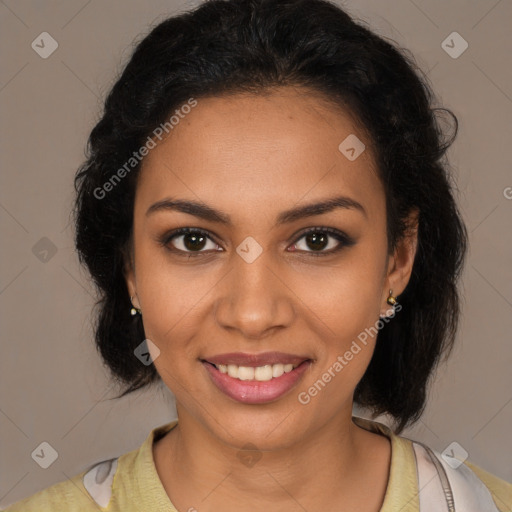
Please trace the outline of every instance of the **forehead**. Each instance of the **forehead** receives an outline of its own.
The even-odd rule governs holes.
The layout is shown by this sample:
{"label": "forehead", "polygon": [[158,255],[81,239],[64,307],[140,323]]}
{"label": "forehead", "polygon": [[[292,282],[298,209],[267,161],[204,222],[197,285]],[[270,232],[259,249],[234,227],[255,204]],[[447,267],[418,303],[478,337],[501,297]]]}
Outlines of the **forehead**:
{"label": "forehead", "polygon": [[[238,94],[220,97],[199,98],[188,114],[182,114],[170,133],[144,158],[137,190],[136,207],[147,209],[151,204],[168,196],[199,200],[233,211],[255,212],[264,207],[277,212],[302,200],[306,202],[335,195],[347,195],[368,206],[368,210],[381,207],[383,191],[374,168],[374,161],[370,153],[370,142],[348,113],[330,104],[320,96],[290,88],[280,88],[265,95]],[[348,159],[339,146],[349,137],[348,141],[360,140],[367,148],[354,160]]]}

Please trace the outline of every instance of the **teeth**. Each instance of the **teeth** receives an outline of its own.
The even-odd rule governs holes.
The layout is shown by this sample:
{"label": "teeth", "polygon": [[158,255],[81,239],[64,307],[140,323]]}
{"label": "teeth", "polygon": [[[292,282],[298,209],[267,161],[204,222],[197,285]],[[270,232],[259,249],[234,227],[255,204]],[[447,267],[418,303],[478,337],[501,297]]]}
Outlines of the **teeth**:
{"label": "teeth", "polygon": [[222,373],[226,373],[231,377],[241,380],[247,380],[268,381],[274,378],[280,377],[284,373],[288,373],[299,365],[287,364],[281,364],[267,365],[256,367],[248,367],[235,365],[231,364],[227,365],[220,364],[214,366]]}

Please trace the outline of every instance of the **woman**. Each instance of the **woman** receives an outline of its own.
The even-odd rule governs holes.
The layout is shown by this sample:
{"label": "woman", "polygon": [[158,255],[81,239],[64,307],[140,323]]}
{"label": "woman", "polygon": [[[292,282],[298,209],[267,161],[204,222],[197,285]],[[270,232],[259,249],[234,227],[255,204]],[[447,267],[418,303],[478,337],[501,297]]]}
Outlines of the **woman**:
{"label": "woman", "polygon": [[[7,509],[11,511],[300,511],[510,511],[512,486],[467,461],[439,454],[398,434],[419,419],[424,408],[427,385],[438,361],[452,349],[459,313],[458,281],[466,252],[467,235],[450,186],[444,154],[456,135],[445,141],[436,116],[448,110],[432,108],[433,94],[411,59],[361,25],[335,5],[321,0],[210,0],[189,13],[166,19],[141,41],[107,99],[103,116],[90,135],[88,158],[76,176],[76,247],[102,294],[95,340],[105,362],[126,393],[163,381],[176,397],[178,420],[153,430],[139,449],[96,465]],[[352,416],[354,404],[395,419],[394,427]]]}

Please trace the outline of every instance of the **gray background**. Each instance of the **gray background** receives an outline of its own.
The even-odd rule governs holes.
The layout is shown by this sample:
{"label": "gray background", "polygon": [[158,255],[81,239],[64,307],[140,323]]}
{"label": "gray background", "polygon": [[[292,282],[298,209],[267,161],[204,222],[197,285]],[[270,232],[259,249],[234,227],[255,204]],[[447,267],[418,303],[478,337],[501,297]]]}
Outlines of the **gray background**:
{"label": "gray background", "polygon": [[[95,299],[93,289],[74,252],[70,214],[73,198],[72,177],[83,159],[86,138],[99,116],[101,102],[129,54],[132,42],[165,17],[196,5],[175,1],[51,1],[5,0],[0,2],[2,65],[0,81],[2,179],[0,197],[0,224],[2,243],[0,278],[0,310],[2,325],[0,427],[2,454],[0,461],[0,503],[3,507],[54,483],[73,476],[92,463],[138,448],[152,428],[176,418],[172,396],[165,388],[161,393],[145,392],[116,401],[109,401],[111,387],[91,339],[90,312]],[[460,135],[449,153],[459,191],[459,200],[470,235],[471,251],[463,279],[465,303],[457,347],[448,363],[440,367],[430,393],[429,405],[421,421],[403,435],[420,440],[441,452],[454,440],[464,447],[472,462],[512,482],[511,428],[512,422],[511,332],[512,328],[512,214],[512,123],[511,36],[512,2],[504,0],[475,1],[361,0],[342,3],[349,12],[367,21],[374,30],[411,50],[421,68],[426,71],[442,104],[453,110],[460,120]],[[40,468],[30,455],[43,440],[51,444],[59,458],[47,469]],[[30,45],[44,31],[58,41],[58,50],[43,60]],[[470,44],[458,58],[450,57],[440,44],[455,30]]]}

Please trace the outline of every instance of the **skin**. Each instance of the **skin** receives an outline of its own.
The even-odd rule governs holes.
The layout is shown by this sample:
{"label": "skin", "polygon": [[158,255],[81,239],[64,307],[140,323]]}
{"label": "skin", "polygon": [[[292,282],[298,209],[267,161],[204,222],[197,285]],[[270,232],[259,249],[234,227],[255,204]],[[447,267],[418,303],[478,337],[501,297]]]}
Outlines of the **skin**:
{"label": "skin", "polygon": [[[134,304],[142,310],[145,334],[161,350],[154,363],[161,378],[176,397],[179,425],[153,446],[156,469],[169,498],[179,510],[218,511],[336,511],[343,502],[344,510],[379,511],[388,483],[391,450],[389,439],[357,427],[352,421],[353,392],[371,360],[376,338],[368,338],[368,344],[305,406],[298,401],[297,393],[308,390],[365,329],[373,326],[389,308],[386,302],[390,288],[396,297],[407,287],[416,249],[416,232],[403,239],[392,254],[387,253],[385,192],[376,173],[368,139],[347,112],[306,89],[283,87],[266,94],[203,98],[144,159],[135,197],[132,261],[126,265],[126,283]],[[199,359],[227,352],[259,353],[273,350],[310,357],[314,362],[295,388],[272,403],[253,405],[238,403],[217,390]],[[200,249],[204,253],[196,258],[174,254],[157,242],[166,232],[179,227],[197,227],[215,235]],[[176,211],[159,211],[147,216],[145,211],[156,202],[168,198],[202,201],[232,217],[232,228]],[[366,210],[340,209],[278,226],[274,222],[281,211],[337,196],[345,195],[359,202]],[[309,227],[337,228],[355,239],[355,243],[325,257],[312,255],[313,251],[328,252],[340,243],[330,236],[323,249],[314,247],[300,232]],[[350,162],[337,148],[349,134],[355,134],[368,148],[355,160]],[[235,250],[250,235],[264,250],[250,265]],[[255,445],[262,457],[251,468],[240,461],[239,450],[249,442]],[[187,251],[180,234],[167,247]]]}

